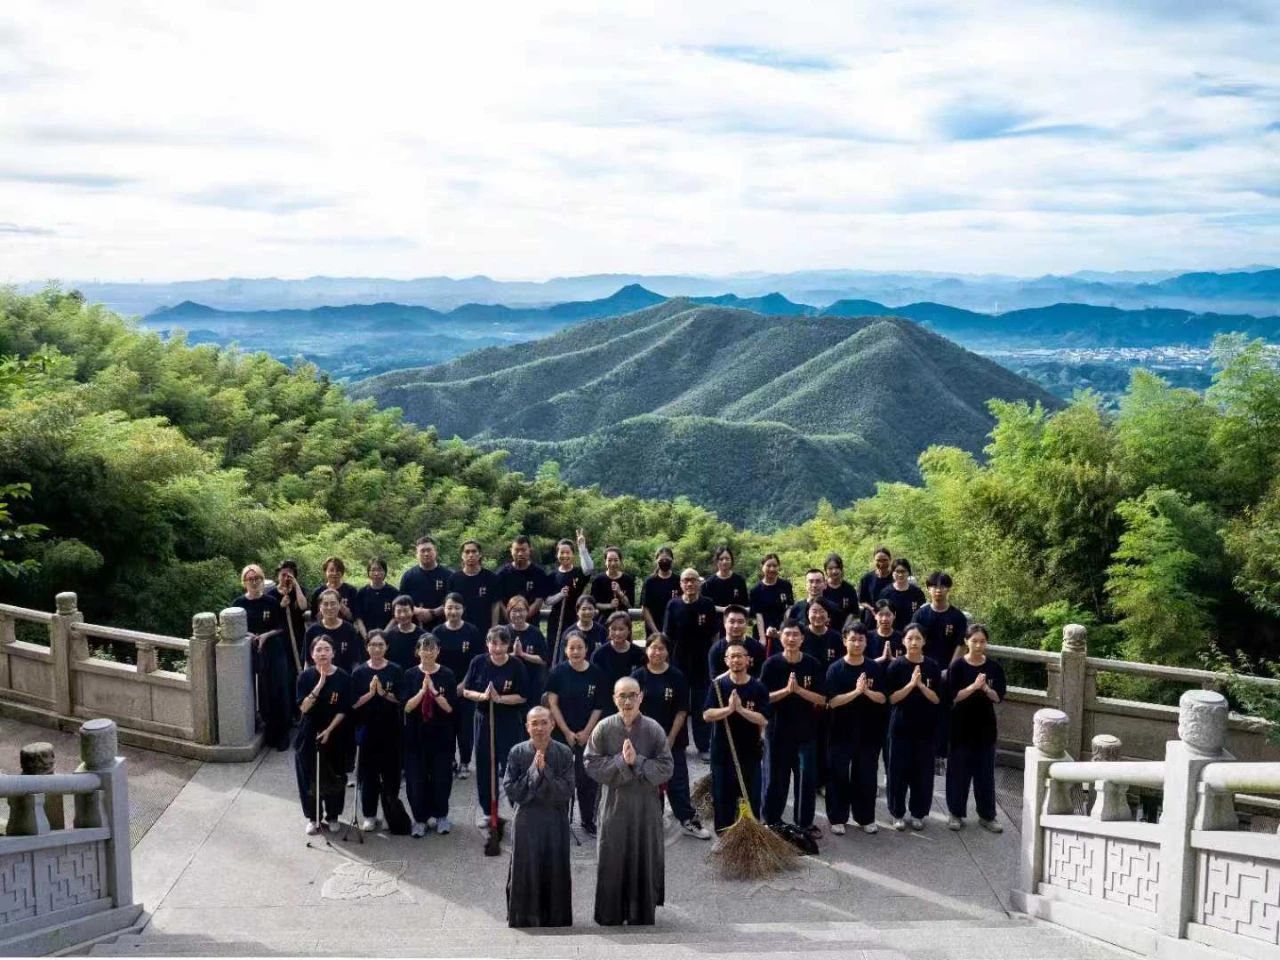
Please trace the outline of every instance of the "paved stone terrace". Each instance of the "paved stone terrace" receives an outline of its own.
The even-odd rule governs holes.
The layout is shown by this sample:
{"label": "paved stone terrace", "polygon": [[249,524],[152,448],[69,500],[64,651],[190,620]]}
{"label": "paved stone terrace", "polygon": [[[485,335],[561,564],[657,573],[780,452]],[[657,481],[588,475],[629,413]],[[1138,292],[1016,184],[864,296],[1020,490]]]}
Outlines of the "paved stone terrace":
{"label": "paved stone terrace", "polygon": [[[1006,833],[993,837],[971,825],[957,834],[946,830],[940,800],[923,834],[889,831],[882,804],[880,834],[824,838],[820,856],[804,860],[801,869],[761,884],[717,880],[704,858],[711,844],[685,837],[668,822],[667,901],[654,928],[602,929],[592,923],[595,859],[591,842],[574,849],[575,928],[561,932],[513,931],[506,927],[504,897],[507,857],[485,858],[475,822],[474,780],[454,782],[454,833],[417,839],[368,835],[364,844],[310,838],[320,849],[308,848],[295,792],[291,753],[270,753],[250,764],[203,765],[134,849],[136,893],[152,916],[144,932],[92,948],[94,955],[326,955],[474,957],[614,957],[621,945],[636,960],[745,953],[757,958],[800,956],[878,960],[1016,957],[1020,960],[1118,957],[1127,954],[1008,912],[1008,893],[1016,874],[1018,835],[1014,823],[1002,814]],[[695,762],[690,773],[695,778],[706,769]]]}

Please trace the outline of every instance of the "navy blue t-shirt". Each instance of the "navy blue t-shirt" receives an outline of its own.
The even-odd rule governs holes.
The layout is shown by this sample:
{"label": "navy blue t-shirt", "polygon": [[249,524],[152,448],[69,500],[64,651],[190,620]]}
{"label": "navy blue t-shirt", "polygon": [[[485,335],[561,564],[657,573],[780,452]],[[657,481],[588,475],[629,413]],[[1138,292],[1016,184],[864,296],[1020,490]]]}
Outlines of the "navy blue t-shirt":
{"label": "navy blue t-shirt", "polygon": [[[402,727],[403,706],[401,702],[393,702],[381,696],[376,696],[354,710],[357,727],[357,739],[358,743],[373,742],[365,738],[372,737],[379,742],[386,742],[388,738],[398,738]],[[355,667],[351,677],[353,702],[367,693],[374,676],[378,677],[384,690],[397,694],[402,684],[403,670],[396,664],[389,661],[381,668],[376,670],[367,662]]]}
{"label": "navy blue t-shirt", "polygon": [[832,620],[830,625],[833,629],[841,630],[848,617],[854,616],[861,620],[860,606],[857,591],[848,581],[842,581],[839,587],[834,588],[829,585],[823,588],[822,595],[829,605],[838,611],[836,618]]}
{"label": "navy blue t-shirt", "polygon": [[[740,642],[745,648],[749,656],[748,673],[753,677],[758,678],[766,658],[763,644],[748,635]],[[727,636],[722,636],[713,645],[709,652],[707,662],[710,677],[718,676],[729,669],[725,660],[725,653],[729,644]]]}
{"label": "navy blue t-shirt", "polygon": [[496,577],[492,571],[482,567],[476,574],[468,574],[461,570],[455,571],[448,580],[448,591],[459,593],[463,598],[464,613],[463,619],[484,633],[493,625],[493,605],[499,600]]}
{"label": "navy blue t-shirt", "polygon": [[531,606],[535,600],[541,600],[554,591],[546,590],[547,579],[545,571],[537,565],[532,563],[522,570],[516,567],[511,561],[498,568],[496,575],[498,597],[504,605],[515,596],[522,596]]}
{"label": "navy blue t-shirt", "polygon": [[898,630],[892,630],[888,637],[881,636],[873,627],[867,631],[867,642],[865,654],[869,659],[879,660],[887,644],[889,648],[891,658],[905,654],[902,638],[902,632]]}
{"label": "navy blue t-shirt", "polygon": [[598,605],[615,602],[612,585],[615,581],[626,599],[625,606],[620,606],[616,609],[625,610],[635,606],[635,578],[631,574],[623,572],[615,579],[602,572],[595,575],[591,582],[590,594]]}
{"label": "navy blue t-shirt", "polygon": [[[640,596],[640,606],[648,612],[658,630],[663,630],[665,614],[669,602],[681,595],[679,578],[673,574],[664,578],[655,573],[647,578],[643,583]],[[651,632],[646,621],[646,633]]]}
{"label": "navy blue t-shirt", "polygon": [[643,648],[631,643],[621,652],[614,649],[611,643],[605,643],[596,648],[591,657],[591,662],[599,668],[606,684],[609,697],[605,714],[610,715],[616,712],[616,705],[612,698],[613,687],[617,680],[631,676],[634,670],[643,666],[648,662]]}
{"label": "navy blue t-shirt", "polygon": [[[771,741],[781,738],[802,743],[816,738],[817,734],[819,707],[793,693],[772,703],[772,712],[767,731]],[[780,653],[769,657],[764,663],[760,678],[767,691],[771,693],[786,687],[790,674],[795,673],[798,684],[805,689],[822,694],[824,689],[826,668],[812,657],[802,653],[799,660],[794,663],[787,661],[784,654]]]}
{"label": "navy blue t-shirt", "polygon": [[[495,664],[488,655],[477,656],[471,663],[464,680],[465,689],[482,693],[491,682],[499,696],[519,695],[527,698],[527,675],[523,663],[509,655],[503,665]],[[523,725],[523,718],[527,710],[527,704],[504,704],[495,702],[493,706],[495,729],[507,738],[518,735]],[[475,703],[478,726],[486,724],[488,717],[488,703]]]}
{"label": "navy blue t-shirt", "polygon": [[844,646],[840,632],[830,627],[820,636],[806,628],[802,628],[802,652],[818,661],[824,671],[836,660],[844,655]]}
{"label": "navy blue t-shirt", "polygon": [[529,623],[522,631],[517,632],[511,628],[512,640],[512,652],[517,639],[521,644],[523,652],[539,656],[543,661],[542,666],[521,660],[525,668],[529,685],[528,701],[530,705],[537,705],[541,698],[545,683],[549,662],[549,654],[547,642],[541,631]]}
{"label": "navy blue t-shirt", "polygon": [[[356,599],[358,592],[356,587],[344,581],[336,590],[340,597],[341,603],[345,603],[354,616],[356,612]],[[332,588],[323,584],[314,589],[309,597],[310,612],[314,622],[319,622],[320,616],[319,602],[321,594]],[[339,616],[345,617],[339,610]]]}
{"label": "navy blue t-shirt", "polygon": [[550,596],[567,587],[568,593],[565,601],[551,605],[546,608],[546,636],[554,637],[576,621],[576,602],[590,586],[589,577],[576,565],[568,571],[562,571],[557,567],[548,573],[544,582],[546,596]]}
{"label": "navy blue t-shirt", "polygon": [[714,601],[701,596],[689,604],[681,597],[677,597],[668,604],[663,620],[663,632],[672,643],[672,663],[680,668],[691,684],[703,682],[707,679],[707,656],[719,630],[721,617],[715,611]]}
{"label": "navy blue t-shirt", "polygon": [[367,631],[385,629],[393,617],[392,610],[393,600],[401,594],[394,586],[384,583],[383,587],[376,589],[369,584],[358,589],[352,610],[356,620],[361,621]]}
{"label": "navy blue t-shirt", "polygon": [[[312,750],[316,749],[315,736],[328,727],[337,714],[344,714],[345,718],[338,729],[345,728],[349,722],[353,700],[350,674],[339,668],[326,678],[324,686],[310,710],[302,714],[294,746]],[[300,708],[304,700],[315,688],[319,680],[319,671],[313,666],[308,666],[297,678],[295,704]],[[331,739],[330,743],[336,743],[337,739]]]}
{"label": "navy blue t-shirt", "polygon": [[[567,660],[553,668],[547,678],[546,692],[558,696],[557,705],[567,725],[575,732],[583,730],[589,721],[591,713],[598,709],[603,712],[610,698],[606,692],[606,682],[598,667],[590,663],[586,663],[586,669],[577,672]],[[555,733],[557,739],[564,740],[557,726]]]}
{"label": "navy blue t-shirt", "polygon": [[[845,743],[882,743],[889,715],[888,703],[877,703],[864,696],[859,696],[849,703],[828,711],[830,741]],[[855,666],[842,657],[827,669],[825,692],[829,700],[854,690],[861,675],[867,673],[872,690],[888,696],[885,675],[885,665],[864,657],[863,663]]]}
{"label": "navy blue t-shirt", "polygon": [[749,591],[749,608],[753,625],[757,615],[762,618],[766,629],[779,628],[789,609],[794,602],[794,592],[791,582],[783,578],[779,578],[771,585],[759,580]]}
{"label": "navy blue t-shirt", "polygon": [[[421,691],[423,682],[423,669],[418,664],[403,673],[398,696],[402,705],[400,709],[405,713],[405,734],[409,746],[415,745],[429,753],[447,753],[452,755],[454,747],[454,727],[459,700],[456,675],[448,668],[439,664],[432,676],[432,682],[437,692],[429,719],[424,717],[421,702],[415,711],[404,712],[403,706]],[[440,710],[437,705],[440,700],[446,700],[453,712]]]}
{"label": "navy blue t-shirt", "polygon": [[[827,610],[829,621],[829,628],[839,630],[842,626],[842,616],[839,608],[823,597],[819,597],[817,602]],[[808,610],[812,601],[805,599],[794,604],[788,612],[789,617],[796,620],[803,626],[808,627]]]}
{"label": "navy blue t-shirt", "polygon": [[447,667],[458,677],[465,676],[474,657],[486,653],[483,634],[473,625],[464,621],[456,631],[443,622],[432,631],[439,648],[438,660],[441,665]]}
{"label": "navy blue t-shirt", "polygon": [[400,666],[402,670],[406,670],[418,664],[417,645],[418,640],[425,631],[415,624],[409,632],[401,631],[397,625],[393,624],[382,632],[387,644],[387,659]]}
{"label": "navy blue t-shirt", "polygon": [[739,573],[733,573],[727,578],[721,578],[714,572],[703,580],[700,589],[702,595],[711,599],[716,606],[722,608],[732,604],[748,607],[749,602],[749,593],[745,579]]}
{"label": "navy blue t-shirt", "polygon": [[310,661],[312,644],[319,636],[328,635],[334,650],[333,663],[349,675],[356,665],[365,659],[364,644],[351,622],[342,620],[336,628],[327,628],[319,620],[306,629],[305,644],[308,662]]}
{"label": "navy blue t-shirt", "polygon": [[251,635],[257,635],[286,629],[283,613],[278,597],[272,597],[265,594],[255,599],[251,599],[246,595],[242,595],[231,604],[246,611],[247,631]]}
{"label": "navy blue t-shirt", "polygon": [[907,686],[916,667],[920,666],[923,685],[934,691],[940,698],[940,704],[931,703],[919,689],[914,689],[906,698],[892,706],[891,731],[893,736],[912,739],[930,739],[934,737],[942,700],[945,696],[942,683],[941,670],[935,662],[926,657],[920,664],[913,663],[904,656],[896,659],[890,663],[886,675],[885,692],[890,695]]}
{"label": "navy blue t-shirt", "polygon": [[881,578],[873,568],[863,575],[859,581],[858,590],[859,602],[867,604],[873,607],[879,598],[882,591],[892,583],[892,574]]}
{"label": "navy blue t-shirt", "polygon": [[955,702],[954,697],[957,692],[973,683],[980,673],[985,673],[987,684],[1003,700],[1007,691],[1005,674],[1000,664],[989,658],[980,666],[972,666],[963,657],[951,662],[947,672],[947,699],[951,709],[949,735],[952,743],[985,747],[996,742],[997,730],[994,704],[984,692],[978,690],[960,702]]}
{"label": "navy blue t-shirt", "polygon": [[587,647],[586,654],[589,661],[598,646],[607,644],[607,631],[603,624],[596,622],[587,630],[582,630],[576,620],[562,631],[556,654],[556,661],[559,662],[567,659],[564,652],[564,638],[570,631],[575,630],[582,634]]}
{"label": "navy blue t-shirt", "polygon": [[453,571],[439,564],[430,570],[425,570],[418,564],[404,571],[400,579],[399,592],[411,596],[416,606],[435,609],[442,607],[445,597],[449,591],[448,584]]}
{"label": "navy blue t-shirt", "polygon": [[952,660],[958,645],[963,643],[968,625],[967,617],[957,608],[949,605],[947,609],[941,612],[935,611],[931,604],[925,604],[914,613],[914,621],[920,628],[924,636],[924,655],[938,663],[945,671]]}
{"label": "navy blue t-shirt", "polygon": [[[727,720],[727,734],[725,721],[719,721],[712,724],[711,754],[713,762],[731,763],[730,750],[727,737],[731,735],[737,752],[739,763],[745,766],[752,763],[759,764],[762,754],[762,729],[738,714],[730,714]],[[736,689],[744,708],[760,713],[767,719],[772,713],[767,690],[759,680],[753,677],[738,687],[727,674],[712,681],[702,706],[703,710],[728,706],[730,693]]]}
{"label": "navy blue t-shirt", "polygon": [[[631,675],[640,685],[642,692],[641,712],[660,724],[665,732],[670,734],[677,714],[683,711],[687,713],[690,708],[688,683],[682,672],[671,666],[661,673],[655,673],[645,666],[635,670]],[[673,744],[673,750],[681,750],[687,747],[689,725],[686,719]]]}
{"label": "navy blue t-shirt", "polygon": [[877,599],[887,600],[894,609],[894,629],[902,631],[909,625],[918,609],[927,604],[927,599],[923,591],[918,586],[910,585],[905,591],[899,591],[892,584],[883,590]]}

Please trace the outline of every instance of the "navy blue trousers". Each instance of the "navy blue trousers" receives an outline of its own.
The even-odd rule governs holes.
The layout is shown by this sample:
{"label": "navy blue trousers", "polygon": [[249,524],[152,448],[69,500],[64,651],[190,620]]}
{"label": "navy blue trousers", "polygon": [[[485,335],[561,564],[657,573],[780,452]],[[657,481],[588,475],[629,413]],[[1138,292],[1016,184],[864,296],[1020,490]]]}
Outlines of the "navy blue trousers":
{"label": "navy blue trousers", "polygon": [[[737,822],[739,800],[741,793],[738,780],[731,757],[718,758],[713,756],[711,763],[712,786],[715,830],[718,834]],[[759,819],[761,807],[761,769],[759,761],[753,759],[743,763],[742,771],[747,791],[747,799],[754,815]]]}
{"label": "navy blue trousers", "polygon": [[909,809],[911,816],[922,819],[928,815],[932,806],[935,750],[932,732],[926,739],[893,736],[891,743],[887,792],[888,811],[896,819],[903,819],[905,812]]}
{"label": "navy blue trousers", "polygon": [[770,738],[768,750],[768,783],[764,798],[764,818],[766,823],[776,823],[782,820],[788,793],[794,780],[795,787],[794,824],[805,829],[813,824],[815,811],[817,779],[816,744],[813,740],[794,742],[785,737]]}
{"label": "navy blue trousers", "polygon": [[829,778],[826,797],[827,818],[831,824],[847,823],[851,812],[854,822],[861,826],[874,822],[879,757],[881,753],[881,742],[875,741],[830,741],[828,748]]}
{"label": "navy blue trousers", "polygon": [[423,749],[421,745],[411,745],[404,751],[404,774],[407,799],[415,822],[424,823],[430,818],[448,817],[452,782],[453,749]]}
{"label": "navy blue trousers", "polygon": [[996,816],[994,776],[996,747],[994,743],[981,745],[951,743],[946,774],[946,796],[948,809],[951,815],[964,819],[967,810],[970,787],[972,787],[978,817],[984,820],[994,820]]}
{"label": "navy blue trousers", "polygon": [[402,749],[398,730],[388,732],[365,729],[359,749],[356,776],[359,791],[361,812],[365,817],[372,818],[376,816],[380,799],[384,809],[398,800],[401,783]]}
{"label": "navy blue trousers", "polygon": [[676,746],[672,751],[674,764],[672,776],[666,785],[665,793],[673,815],[681,824],[696,816],[691,800],[687,758],[685,746]]}
{"label": "navy blue trousers", "polygon": [[[331,745],[320,749],[319,756],[320,763],[324,765],[320,778],[320,819],[337,820],[343,812],[345,800],[345,777],[341,777],[344,757],[340,749],[333,745],[335,737],[331,739]],[[317,753],[313,738],[309,737],[309,742],[295,744],[295,770],[301,805],[307,820],[315,820],[317,813],[315,792]],[[332,783],[332,792],[325,792],[328,783]]]}

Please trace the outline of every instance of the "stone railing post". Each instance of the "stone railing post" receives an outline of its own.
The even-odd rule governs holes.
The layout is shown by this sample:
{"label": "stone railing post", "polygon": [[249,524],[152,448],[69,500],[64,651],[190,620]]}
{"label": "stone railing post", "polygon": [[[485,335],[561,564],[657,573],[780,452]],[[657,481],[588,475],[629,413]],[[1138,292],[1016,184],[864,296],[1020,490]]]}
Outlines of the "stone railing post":
{"label": "stone railing post", "polygon": [[246,610],[233,606],[219,613],[220,638],[216,651],[218,742],[224,745],[247,745],[253,741],[255,733],[255,702],[253,680],[253,654],[252,645],[248,638]]}
{"label": "stone railing post", "polygon": [[1166,743],[1163,812],[1160,822],[1160,884],[1157,915],[1157,932],[1171,938],[1182,939],[1194,906],[1196,871],[1195,855],[1190,845],[1190,833],[1197,804],[1199,783],[1203,767],[1212,762],[1223,759],[1228,717],[1228,703],[1223,695],[1213,691],[1187,690],[1179,700],[1179,739]]}
{"label": "stone railing post", "polygon": [[68,717],[73,715],[71,666],[74,659],[71,624],[83,622],[84,618],[77,608],[77,595],[73,592],[61,592],[55,597],[56,611],[49,628],[52,669],[54,711],[58,714]]}
{"label": "stone railing post", "polygon": [[[52,744],[45,742],[37,742],[23,747],[20,752],[20,768],[23,775],[51,775],[55,773],[55,752]],[[63,794],[45,794],[44,809],[50,830],[60,830],[65,828],[65,815]]]}
{"label": "stone railing post", "polygon": [[203,744],[213,744],[217,742],[217,722],[216,675],[214,662],[217,639],[217,619],[213,613],[198,613],[193,617],[192,632],[188,653],[187,674],[190,685],[194,741]]}
{"label": "stone railing post", "polygon": [[[1128,789],[1127,785],[1102,780],[1094,782],[1090,815],[1095,819],[1107,821],[1126,820],[1132,819],[1132,812],[1128,804]],[[1096,762],[1112,762],[1120,760],[1122,744],[1118,737],[1107,734],[1099,734],[1092,738],[1092,760]]]}
{"label": "stone railing post", "polygon": [[1036,712],[1033,719],[1033,745],[1026,748],[1024,766],[1024,791],[1022,821],[1022,854],[1020,866],[1021,890],[1028,895],[1034,895],[1043,875],[1044,863],[1044,841],[1040,821],[1042,812],[1071,812],[1044,809],[1049,798],[1048,769],[1053,762],[1070,759],[1065,750],[1068,722],[1067,716],[1060,710],[1045,708]]}
{"label": "stone railing post", "polygon": [[[109,887],[114,907],[131,905],[133,896],[132,884],[128,786],[125,759],[118,755],[117,725],[110,719],[87,720],[79,729],[79,739],[81,762],[76,771],[96,774],[101,782],[103,803],[105,807],[105,821],[99,824],[110,827],[110,836],[107,845]],[[77,827],[90,825],[80,822],[80,804],[77,803]],[[85,798],[97,803],[97,794],[87,794]]]}
{"label": "stone railing post", "polygon": [[1061,709],[1069,719],[1065,749],[1072,756],[1081,756],[1084,747],[1083,736],[1086,701],[1087,647],[1085,626],[1077,624],[1066,624],[1063,629],[1063,639],[1061,655]]}
{"label": "stone railing post", "polygon": [[[9,815],[5,831],[5,836],[31,836],[47,834],[53,828],[47,813],[47,798],[42,792],[8,798]],[[26,745],[20,751],[20,768],[23,775],[30,775],[53,772],[53,749],[52,744],[42,742]],[[49,798],[61,804],[62,798],[59,794]]]}

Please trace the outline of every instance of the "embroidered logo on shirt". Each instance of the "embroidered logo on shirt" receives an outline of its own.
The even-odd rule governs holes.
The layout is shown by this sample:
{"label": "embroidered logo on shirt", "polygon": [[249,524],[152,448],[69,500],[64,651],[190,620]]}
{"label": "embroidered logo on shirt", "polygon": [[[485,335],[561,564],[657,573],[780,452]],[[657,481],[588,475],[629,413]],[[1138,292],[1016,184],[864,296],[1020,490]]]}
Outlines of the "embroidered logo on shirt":
{"label": "embroidered logo on shirt", "polygon": [[503,680],[503,693],[506,693],[510,691],[512,687],[512,680]]}
{"label": "embroidered logo on shirt", "polygon": [[595,695],[596,685],[592,684],[587,684],[587,698],[594,698]]}
{"label": "embroidered logo on shirt", "polygon": [[699,627],[705,625],[707,619],[706,614],[701,614],[701,613],[697,615],[697,623]]}
{"label": "embroidered logo on shirt", "polygon": [[469,641],[463,641],[461,646],[461,650],[465,655],[469,650]]}
{"label": "embroidered logo on shirt", "polygon": [[478,597],[484,597],[487,591],[487,587],[481,586],[478,591]]}
{"label": "embroidered logo on shirt", "polygon": [[531,580],[526,581],[526,592],[533,592],[534,586],[532,579]]}
{"label": "embroidered logo on shirt", "polygon": [[444,587],[444,581],[438,578],[435,582],[435,587],[436,591],[441,591]]}
{"label": "embroidered logo on shirt", "polygon": [[664,700],[669,701],[673,700],[674,696],[674,690],[670,687],[664,688]]}
{"label": "embroidered logo on shirt", "polygon": [[336,705],[338,701],[338,693],[333,691],[330,695],[329,703],[332,705]]}
{"label": "embroidered logo on shirt", "polygon": [[950,636],[953,634],[954,624],[948,623],[945,628],[945,635]]}

